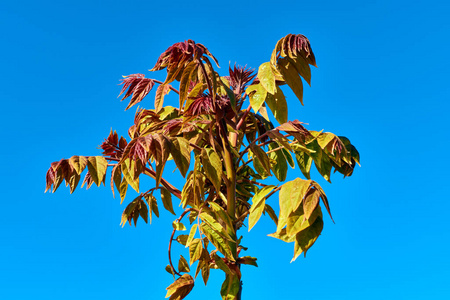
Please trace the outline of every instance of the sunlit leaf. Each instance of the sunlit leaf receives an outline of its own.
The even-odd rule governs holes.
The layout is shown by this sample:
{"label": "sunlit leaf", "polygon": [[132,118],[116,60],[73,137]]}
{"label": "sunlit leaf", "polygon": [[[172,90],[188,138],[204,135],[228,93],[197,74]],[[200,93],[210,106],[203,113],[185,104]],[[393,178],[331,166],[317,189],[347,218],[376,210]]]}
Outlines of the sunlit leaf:
{"label": "sunlit leaf", "polygon": [[260,84],[256,84],[254,85],[250,85],[246,90],[246,92],[249,96],[251,106],[255,112],[258,112],[261,107],[263,104],[267,96],[267,90]]}
{"label": "sunlit leaf", "polygon": [[101,186],[100,185],[103,181],[104,183],[108,163],[107,162],[105,158],[101,156],[90,156],[88,159],[87,165],[92,179],[97,186]]}
{"label": "sunlit leaf", "polygon": [[265,197],[276,187],[272,185],[268,186],[264,187],[261,189],[253,196],[252,201],[252,205],[250,209],[249,222],[249,232],[257,222],[261,216],[265,208]]}
{"label": "sunlit leaf", "polygon": [[178,268],[179,272],[190,272],[190,268],[188,263],[185,258],[181,255],[180,254],[180,259],[178,264]]}
{"label": "sunlit leaf", "polygon": [[187,230],[185,226],[181,222],[175,221],[172,224],[174,229],[178,231],[183,231]]}
{"label": "sunlit leaf", "polygon": [[238,257],[240,258],[236,261],[241,264],[251,265],[257,267],[258,267],[257,263],[256,262],[257,258],[248,256],[241,256],[243,257]]}
{"label": "sunlit leaf", "polygon": [[223,170],[222,163],[220,158],[214,150],[210,148],[204,149],[203,147],[202,152],[202,163],[207,177],[213,184],[216,190],[220,192],[220,188],[222,180],[222,174]]}
{"label": "sunlit leaf", "polygon": [[194,239],[189,245],[190,264],[192,265],[194,262],[200,259],[202,253],[203,247],[200,239]]}
{"label": "sunlit leaf", "polygon": [[275,79],[275,75],[271,65],[269,61],[260,65],[258,71],[258,79],[259,79],[262,86],[271,94],[275,94],[276,88]]}
{"label": "sunlit leaf", "polygon": [[[281,182],[285,181],[286,179],[288,168],[286,159],[285,155],[282,150],[283,149],[280,149],[273,152],[269,153],[268,154],[270,160],[271,168],[276,178]],[[269,150],[273,150],[277,148],[277,145],[272,143],[273,144],[269,144]]]}
{"label": "sunlit leaf", "polygon": [[287,122],[288,118],[288,108],[287,104],[286,99],[281,89],[277,86],[274,93],[270,94],[267,95],[266,102],[273,114],[276,120],[281,124]]}
{"label": "sunlit leaf", "polygon": [[167,293],[165,297],[167,298],[170,296],[170,300],[180,300],[186,297],[192,289],[194,285],[194,279],[188,274],[184,274],[179,278],[167,288]]}
{"label": "sunlit leaf", "polygon": [[165,188],[163,187],[160,188],[161,192],[161,198],[164,206],[166,210],[167,210],[173,214],[175,215],[175,213],[173,209],[171,193]]}
{"label": "sunlit leaf", "polygon": [[317,217],[316,221],[310,226],[304,230],[300,231],[296,236],[294,250],[294,256],[292,260],[293,261],[303,252],[306,257],[306,253],[312,246],[314,244],[321,233],[323,228],[323,221],[321,217]]}
{"label": "sunlit leaf", "polygon": [[278,68],[279,70],[286,82],[295,94],[300,101],[303,106],[303,85],[302,81],[295,68],[287,59],[282,59],[282,58],[278,60]]}
{"label": "sunlit leaf", "polygon": [[85,168],[87,164],[87,158],[83,156],[73,156],[69,159],[69,163],[72,167],[77,173],[79,175],[82,173]]}
{"label": "sunlit leaf", "polygon": [[278,232],[287,224],[288,216],[299,207],[311,184],[311,180],[303,180],[298,178],[283,184],[279,194],[280,212],[278,222],[277,230]]}
{"label": "sunlit leaf", "polygon": [[240,283],[239,279],[237,275],[228,275],[227,273],[225,281],[223,283],[221,288],[221,292],[222,300],[235,300],[240,288]]}

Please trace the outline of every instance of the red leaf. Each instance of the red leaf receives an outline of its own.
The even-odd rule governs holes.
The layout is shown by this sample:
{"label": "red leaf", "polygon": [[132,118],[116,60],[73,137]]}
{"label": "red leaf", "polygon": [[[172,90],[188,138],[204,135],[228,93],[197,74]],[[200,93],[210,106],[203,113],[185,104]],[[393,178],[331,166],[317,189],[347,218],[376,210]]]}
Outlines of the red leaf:
{"label": "red leaf", "polygon": [[124,96],[122,100],[132,95],[130,102],[126,108],[126,110],[132,106],[142,101],[145,96],[150,92],[154,85],[154,80],[147,78],[142,74],[131,74],[133,75],[124,76],[124,78],[122,81],[123,87],[119,96],[121,95],[128,89]]}

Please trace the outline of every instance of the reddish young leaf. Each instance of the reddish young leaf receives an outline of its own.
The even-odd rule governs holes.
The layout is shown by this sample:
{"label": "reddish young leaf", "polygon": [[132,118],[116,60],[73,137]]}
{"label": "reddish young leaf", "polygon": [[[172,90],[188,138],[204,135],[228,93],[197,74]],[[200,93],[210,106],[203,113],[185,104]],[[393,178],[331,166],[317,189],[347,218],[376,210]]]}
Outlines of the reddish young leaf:
{"label": "reddish young leaf", "polygon": [[127,88],[128,90],[122,99],[123,100],[132,95],[130,102],[126,108],[126,111],[132,106],[142,101],[145,96],[150,92],[154,85],[154,80],[147,78],[142,74],[131,74],[133,75],[124,76],[124,79],[122,79],[123,88],[119,96],[124,93]]}

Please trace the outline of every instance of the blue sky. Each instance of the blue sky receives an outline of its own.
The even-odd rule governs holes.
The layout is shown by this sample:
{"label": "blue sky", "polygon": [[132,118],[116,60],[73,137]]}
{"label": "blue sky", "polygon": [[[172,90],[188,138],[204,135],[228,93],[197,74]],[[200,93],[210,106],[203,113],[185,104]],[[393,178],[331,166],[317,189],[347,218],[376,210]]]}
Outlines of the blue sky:
{"label": "blue sky", "polygon": [[[449,220],[448,172],[445,152],[450,146],[448,116],[450,49],[448,16],[449,6],[443,1],[316,1],[257,2],[233,1],[223,2],[83,1],[19,1],[3,3],[0,12],[2,35],[0,51],[0,95],[3,105],[0,117],[2,169],[0,180],[3,225],[0,229],[0,299],[162,299],[172,278],[163,270],[167,263],[167,248],[173,217],[165,212],[149,226],[140,221],[137,227],[119,227],[123,207],[107,187],[78,190],[72,195],[63,186],[54,194],[44,194],[45,173],[51,162],[74,155],[97,155],[99,145],[113,127],[124,136],[133,120],[133,110],[124,112],[126,105],[117,99],[121,75],[148,72],[161,52],[174,43],[188,39],[204,44],[218,58],[225,76],[229,61],[255,68],[268,60],[277,40],[289,33],[302,33],[310,39],[319,67],[313,70],[311,88],[306,88],[303,108],[292,93],[286,93],[290,105],[289,118],[309,123],[308,129],[330,131],[350,138],[360,152],[362,167],[345,180],[335,173],[331,185],[315,177],[327,192],[336,225],[326,218],[322,235],[306,257],[290,263],[294,246],[265,236],[276,229],[269,218],[260,221],[250,233],[244,233],[244,245],[249,246],[248,255],[258,257],[259,268],[243,267],[243,299],[450,299]],[[189,299],[218,299],[223,275],[213,271],[207,288],[199,279]],[[297,168],[289,174],[290,181],[301,174]],[[164,176],[180,183],[180,178],[169,172]],[[161,79],[165,73],[159,72],[153,77]],[[142,104],[152,108],[152,100]]]}

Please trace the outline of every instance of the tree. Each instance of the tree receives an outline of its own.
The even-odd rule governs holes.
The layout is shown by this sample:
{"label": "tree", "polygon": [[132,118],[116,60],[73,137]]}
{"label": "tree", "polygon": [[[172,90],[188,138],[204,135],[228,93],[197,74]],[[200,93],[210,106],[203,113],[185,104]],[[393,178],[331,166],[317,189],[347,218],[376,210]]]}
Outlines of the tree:
{"label": "tree", "polygon": [[[248,218],[248,230],[252,229],[264,213],[275,222],[276,231],[268,235],[294,244],[294,260],[302,253],[306,253],[318,238],[323,228],[323,217],[320,202],[331,216],[328,200],[321,186],[309,177],[313,162],[320,174],[329,182],[332,169],[349,177],[359,159],[359,153],[347,138],[327,132],[307,130],[299,120],[288,121],[288,107],[282,88],[291,88],[303,106],[303,80],[310,84],[311,78],[310,65],[317,66],[309,41],[305,36],[289,34],[278,41],[269,61],[260,65],[257,71],[238,66],[229,67],[229,76],[220,76],[214,69],[213,61],[218,67],[218,62],[206,47],[191,40],[174,44],[162,53],[151,71],[168,70],[165,82],[147,78],[142,74],[126,75],[122,81],[123,99],[131,98],[126,110],[141,102],[157,84],[153,109],[138,109],[133,124],[128,131],[129,140],[112,131],[100,146],[103,151],[101,156],[75,156],[52,163],[46,175],[46,189],[55,192],[64,179],[72,194],[78,184],[83,171],[87,168],[82,185],[105,184],[107,169],[111,169],[111,188],[114,195],[116,188],[123,202],[129,186],[140,194],[127,205],[122,215],[122,225],[135,223],[141,217],[146,223],[154,215],[159,216],[158,203],[155,193],[159,192],[164,208],[175,215],[171,197],[178,198],[184,211],[174,222],[169,244],[169,264],[165,269],[177,279],[167,289],[167,295],[171,300],[185,298],[194,286],[194,280],[200,272],[206,285],[211,269],[221,269],[226,275],[220,292],[224,300],[240,299],[241,283],[240,264],[257,266],[256,258],[243,255],[242,237],[238,237],[238,232]],[[177,168],[186,181],[182,188],[176,187],[162,177],[167,160],[173,160]],[[189,248],[189,260],[181,256],[176,268],[171,257],[171,248],[174,241]],[[295,168],[294,156],[305,179],[298,178],[285,183],[288,167]],[[169,92],[177,93],[180,107],[163,106],[164,99]],[[154,179],[155,186],[141,193],[140,179],[144,174]],[[267,199],[278,193],[280,213],[275,212]],[[273,175],[280,185],[268,185],[263,181]],[[275,126],[269,119],[267,106],[279,125]],[[190,266],[197,261],[194,278],[190,273]],[[189,222],[190,226],[189,234],[180,234]],[[173,82],[179,82],[179,90],[174,87]]]}

